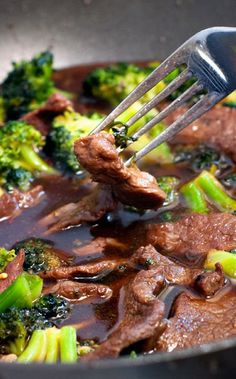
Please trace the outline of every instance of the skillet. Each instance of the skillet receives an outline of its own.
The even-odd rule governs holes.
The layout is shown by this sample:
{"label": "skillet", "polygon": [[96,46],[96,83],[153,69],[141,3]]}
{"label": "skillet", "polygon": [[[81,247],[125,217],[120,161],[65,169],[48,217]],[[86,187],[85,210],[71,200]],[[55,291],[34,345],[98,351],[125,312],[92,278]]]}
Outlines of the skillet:
{"label": "skillet", "polygon": [[[224,2],[216,0],[128,0],[69,0],[65,1],[47,0],[0,0],[0,49],[1,53],[0,68],[0,80],[10,68],[10,61],[30,57],[34,54],[47,48],[51,48],[55,56],[57,68],[79,64],[99,62],[163,59],[179,45],[190,36],[201,29],[212,26],[235,26],[235,18],[236,4],[235,0],[224,0]],[[56,377],[59,379],[63,378],[100,379],[106,376],[114,379],[127,378],[154,378],[158,377],[162,379],[177,378],[224,378],[233,373],[235,367],[236,339],[178,352],[147,356],[134,359],[127,358],[83,364],[58,366],[34,365],[21,366],[9,364],[0,364],[0,378],[11,378],[18,379],[31,377],[35,379]]]}

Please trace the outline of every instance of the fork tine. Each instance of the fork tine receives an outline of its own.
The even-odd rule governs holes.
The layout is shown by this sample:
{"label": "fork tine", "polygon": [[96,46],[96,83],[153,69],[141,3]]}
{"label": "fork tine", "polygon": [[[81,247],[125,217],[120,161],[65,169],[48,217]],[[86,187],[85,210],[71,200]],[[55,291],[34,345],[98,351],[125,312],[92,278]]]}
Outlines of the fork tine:
{"label": "fork tine", "polygon": [[197,82],[195,82],[195,83],[171,103],[158,114],[154,117],[146,124],[137,131],[133,136],[134,139],[136,139],[140,137],[140,136],[144,134],[158,123],[168,116],[169,114],[192,98],[192,97],[203,89],[203,85]]}
{"label": "fork tine", "polygon": [[162,63],[144,80],[115,108],[90,134],[94,134],[99,132],[103,130],[108,126],[122,113],[131,105],[140,98],[171,72],[178,66],[183,63],[183,57],[180,58],[178,51],[174,52],[169,58]]}
{"label": "fork tine", "polygon": [[134,161],[137,161],[147,154],[162,143],[170,139],[188,125],[190,124],[211,108],[226,95],[223,93],[212,92],[214,93],[209,93],[203,96],[198,102],[185,112],[185,114],[180,117],[163,131],[163,132],[141,150],[132,156],[125,164],[128,166]]}
{"label": "fork tine", "polygon": [[136,121],[142,117],[153,108],[158,104],[164,100],[166,98],[178,88],[186,81],[192,77],[192,73],[187,69],[186,69],[180,73],[177,78],[173,80],[170,84],[159,93],[151,100],[146,104],[132,117],[125,124],[129,127],[135,123]]}

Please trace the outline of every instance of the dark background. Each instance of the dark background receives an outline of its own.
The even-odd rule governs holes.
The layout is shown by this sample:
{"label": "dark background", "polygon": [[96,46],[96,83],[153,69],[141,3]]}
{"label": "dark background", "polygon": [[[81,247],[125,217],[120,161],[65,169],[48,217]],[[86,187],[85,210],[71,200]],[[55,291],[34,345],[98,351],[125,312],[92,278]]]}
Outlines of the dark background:
{"label": "dark background", "polygon": [[47,48],[51,48],[55,54],[56,66],[63,67],[72,64],[100,61],[147,59],[162,59],[193,33],[210,26],[234,26],[236,22],[236,0],[100,0],[0,0],[0,80],[8,69],[11,61],[24,57],[30,57],[33,53],[41,51]]}

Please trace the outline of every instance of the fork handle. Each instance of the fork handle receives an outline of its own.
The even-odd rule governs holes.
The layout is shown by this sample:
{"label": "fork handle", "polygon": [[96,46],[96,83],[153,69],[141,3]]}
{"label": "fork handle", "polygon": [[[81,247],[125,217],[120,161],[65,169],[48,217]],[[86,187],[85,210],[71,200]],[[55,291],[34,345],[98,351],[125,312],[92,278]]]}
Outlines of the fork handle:
{"label": "fork handle", "polygon": [[236,89],[236,27],[217,27],[215,28],[210,28],[200,32],[201,36],[201,41],[204,34],[205,46],[209,52],[209,54],[215,61],[220,68],[225,77],[227,84],[228,89],[232,91]]}

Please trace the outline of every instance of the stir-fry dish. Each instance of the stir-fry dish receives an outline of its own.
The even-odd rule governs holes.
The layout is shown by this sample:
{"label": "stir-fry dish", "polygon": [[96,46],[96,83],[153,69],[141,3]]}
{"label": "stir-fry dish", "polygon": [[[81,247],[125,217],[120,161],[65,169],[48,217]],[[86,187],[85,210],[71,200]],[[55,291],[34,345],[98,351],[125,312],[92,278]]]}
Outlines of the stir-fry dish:
{"label": "stir-fry dish", "polygon": [[[134,131],[156,115],[164,105],[152,110],[128,129],[126,122],[150,99],[178,75],[182,67],[174,71],[121,115],[108,130],[95,134],[89,134],[112,109],[156,67],[159,63],[98,65],[81,66],[53,71],[53,55],[49,52],[43,52],[26,61],[15,63],[0,87],[0,331],[0,360],[4,362],[20,362],[71,363],[123,356],[135,358],[139,355],[155,354],[189,348],[235,336],[236,296],[235,283],[236,271],[236,97],[234,93],[176,136],[173,140],[154,149],[136,165],[125,166],[125,160],[159,134],[185,110],[180,108],[137,140],[132,139]],[[185,88],[181,88],[166,101],[172,101]]]}

